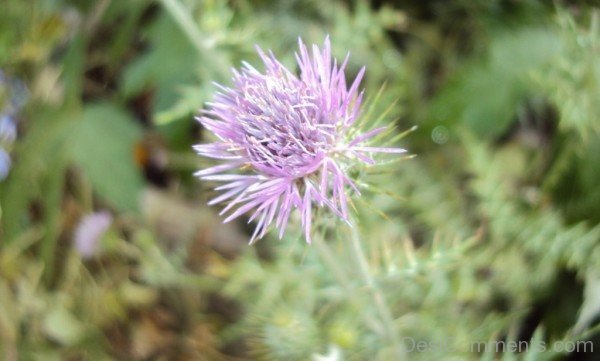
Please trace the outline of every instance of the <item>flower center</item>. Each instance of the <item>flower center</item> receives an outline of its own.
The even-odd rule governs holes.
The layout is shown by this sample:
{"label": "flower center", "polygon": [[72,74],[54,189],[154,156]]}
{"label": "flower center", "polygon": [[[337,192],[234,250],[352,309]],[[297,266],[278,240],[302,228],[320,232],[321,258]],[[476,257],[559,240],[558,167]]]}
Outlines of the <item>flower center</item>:
{"label": "flower center", "polygon": [[327,116],[322,109],[318,90],[305,84],[295,77],[283,76],[266,76],[261,82],[248,85],[243,91],[244,96],[239,102],[242,110],[237,117],[245,133],[244,145],[252,166],[259,171],[267,174],[297,178],[315,172],[319,167],[322,160],[334,146],[336,137],[335,127],[329,124],[324,124],[323,119]]}

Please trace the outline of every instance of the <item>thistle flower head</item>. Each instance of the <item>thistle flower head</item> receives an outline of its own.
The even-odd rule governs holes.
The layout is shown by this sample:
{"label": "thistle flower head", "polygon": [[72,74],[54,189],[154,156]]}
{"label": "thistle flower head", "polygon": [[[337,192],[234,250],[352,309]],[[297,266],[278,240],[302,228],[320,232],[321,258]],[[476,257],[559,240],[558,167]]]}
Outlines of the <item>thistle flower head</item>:
{"label": "thistle flower head", "polygon": [[360,135],[354,124],[359,117],[363,94],[358,88],[365,72],[364,66],[351,84],[347,86],[345,72],[348,57],[340,64],[332,57],[330,41],[327,37],[322,49],[313,44],[311,53],[299,39],[299,51],[295,56],[300,71],[298,77],[280,63],[271,52],[267,54],[257,48],[266,70],[261,72],[245,62],[240,72],[234,70],[233,87],[221,86],[213,101],[197,120],[218,139],[213,143],[196,145],[195,150],[202,156],[222,160],[222,164],[197,172],[196,177],[224,183],[215,189],[223,193],[208,203],[213,204],[229,201],[220,214],[233,210],[224,222],[232,220],[252,210],[251,220],[258,220],[251,242],[262,238],[271,225],[276,225],[281,239],[291,213],[295,209],[299,210],[307,241],[311,241],[310,235],[312,210],[315,205],[325,206],[344,220],[348,220],[348,191],[353,190],[359,195],[357,187],[347,174],[349,168],[359,162],[375,164],[369,154],[378,152],[401,153],[403,149],[370,147],[363,144],[386,128],[377,128]]}

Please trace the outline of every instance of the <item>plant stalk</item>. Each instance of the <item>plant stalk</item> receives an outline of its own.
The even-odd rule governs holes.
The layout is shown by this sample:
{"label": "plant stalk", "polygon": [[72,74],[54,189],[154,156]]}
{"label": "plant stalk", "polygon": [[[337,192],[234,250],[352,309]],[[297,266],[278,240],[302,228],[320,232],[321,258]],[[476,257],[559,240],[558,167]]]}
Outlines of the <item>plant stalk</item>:
{"label": "plant stalk", "polygon": [[[394,326],[393,317],[391,312],[385,300],[384,296],[371,274],[366,256],[362,248],[360,241],[360,237],[355,225],[351,231],[351,245],[350,249],[353,256],[358,264],[358,269],[363,282],[366,284],[368,292],[374,303],[378,320],[373,319],[372,315],[368,312],[361,312],[362,321],[378,333],[384,335],[392,345],[394,350],[395,356],[399,359],[405,355],[404,349],[401,346],[398,335]],[[337,281],[345,290],[351,298],[354,297],[356,287],[352,282],[347,273],[325,242],[319,235],[314,239],[314,243],[320,256],[330,270]]]}
{"label": "plant stalk", "polygon": [[350,249],[358,265],[358,269],[362,278],[373,301],[380,319],[383,325],[387,339],[393,345],[396,356],[400,357],[404,356],[404,350],[401,346],[398,335],[394,325],[393,316],[381,290],[375,281],[370,271],[369,264],[362,247],[356,223],[351,229],[351,235],[350,239],[351,245]]}

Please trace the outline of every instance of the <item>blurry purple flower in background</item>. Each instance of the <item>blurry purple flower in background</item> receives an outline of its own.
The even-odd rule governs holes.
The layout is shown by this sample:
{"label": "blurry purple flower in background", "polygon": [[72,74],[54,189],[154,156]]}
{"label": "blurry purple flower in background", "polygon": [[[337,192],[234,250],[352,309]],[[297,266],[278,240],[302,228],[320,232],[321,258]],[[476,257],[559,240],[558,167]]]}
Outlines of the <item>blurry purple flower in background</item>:
{"label": "blurry purple flower in background", "polygon": [[23,83],[17,80],[13,80],[9,78],[0,69],[0,181],[7,177],[11,166],[11,159],[9,153],[11,147],[17,136],[17,129],[15,117],[25,103],[27,96],[27,92]]}
{"label": "blurry purple flower in background", "polygon": [[5,114],[0,114],[0,142],[7,143],[13,143],[16,138],[17,131],[15,122],[11,117]]}
{"label": "blurry purple flower in background", "polygon": [[11,165],[11,159],[5,147],[9,147],[14,141],[16,137],[16,126],[12,118],[4,114],[0,114],[0,180],[5,179],[8,175]]}
{"label": "blurry purple flower in background", "polygon": [[11,165],[11,161],[10,157],[6,151],[2,148],[0,146],[0,181],[6,178],[8,175]]}
{"label": "blurry purple flower in background", "polygon": [[80,254],[82,258],[91,258],[96,253],[100,241],[112,223],[113,219],[109,212],[103,211],[85,216],[79,223],[74,234],[75,249]]}
{"label": "blurry purple flower in background", "polygon": [[[365,70],[364,66],[348,89],[345,74],[348,57],[340,64],[332,57],[330,41],[326,38],[323,49],[313,45],[311,53],[300,39],[296,59],[301,73],[298,77],[283,66],[272,53],[267,54],[257,49],[266,69],[264,75],[246,62],[240,72],[234,71],[233,88],[221,87],[214,100],[198,119],[202,125],[219,139],[211,144],[196,145],[194,149],[202,156],[223,160],[223,164],[199,171],[195,175],[201,179],[225,183],[215,188],[223,193],[209,202],[210,206],[228,200],[229,204],[222,210],[221,214],[234,210],[224,221],[230,221],[249,211],[253,211],[249,221],[257,219],[258,223],[249,243],[263,237],[270,225],[274,223],[282,237],[292,210],[299,209],[307,243],[311,242],[312,205],[326,206],[342,219],[349,222],[347,193],[350,188],[360,195],[356,186],[348,175],[349,168],[358,163],[375,164],[372,153],[403,153],[404,149],[371,147],[363,143],[384,131],[385,127],[370,130],[360,135],[355,122],[359,116],[363,93],[358,90]],[[226,174],[231,170],[241,170],[242,174]]]}

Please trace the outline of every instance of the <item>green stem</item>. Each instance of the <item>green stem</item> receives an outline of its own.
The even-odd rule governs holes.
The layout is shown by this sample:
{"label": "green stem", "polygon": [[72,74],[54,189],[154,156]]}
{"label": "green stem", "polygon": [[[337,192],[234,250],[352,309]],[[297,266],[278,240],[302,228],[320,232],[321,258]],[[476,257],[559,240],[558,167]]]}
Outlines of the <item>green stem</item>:
{"label": "green stem", "polygon": [[371,274],[368,262],[360,241],[360,236],[358,232],[356,222],[353,228],[352,226],[350,239],[351,243],[351,249],[353,256],[358,264],[358,268],[361,276],[367,287],[369,293],[372,298],[378,313],[380,319],[384,327],[386,336],[393,346],[394,350],[398,357],[404,356],[404,351],[400,344],[397,332],[394,323],[393,316],[383,294]]}
{"label": "green stem", "polygon": [[[404,351],[400,344],[398,335],[394,326],[393,317],[391,312],[380,289],[371,275],[367,259],[363,251],[360,241],[360,237],[355,227],[351,230],[351,251],[357,263],[360,274],[375,305],[379,321],[373,318],[369,312],[360,312],[363,322],[378,333],[384,335],[393,346],[397,358],[404,357]],[[314,239],[314,243],[320,256],[337,281],[345,290],[348,293],[350,302],[354,302],[355,298],[355,288],[345,269],[343,268],[322,237],[316,236]]]}
{"label": "green stem", "polygon": [[61,211],[62,188],[65,177],[65,165],[64,160],[61,156],[57,161],[48,177],[45,187],[44,199],[45,225],[45,234],[42,240],[40,248],[40,254],[44,264],[44,275],[46,283],[50,285],[53,281],[55,275],[57,246],[61,231],[61,219],[63,215]]}
{"label": "green stem", "polygon": [[[321,258],[332,273],[337,282],[343,287],[349,298],[349,302],[355,303],[356,299],[354,296],[354,287],[343,268],[337,260],[329,247],[320,236],[315,236],[313,242]],[[364,312],[360,312],[360,316],[363,318],[363,322],[376,332],[381,334],[385,333],[383,327],[370,315]],[[356,307],[360,310],[362,310],[361,304]]]}
{"label": "green stem", "polygon": [[314,237],[314,244],[318,251],[320,256],[326,264],[332,273],[334,277],[346,291],[351,291],[352,287],[351,283],[340,264],[336,261],[335,257],[331,251],[329,247],[320,236],[316,236],[318,237]]}
{"label": "green stem", "polygon": [[212,44],[205,40],[206,36],[202,33],[190,15],[190,10],[185,8],[178,0],[159,0],[165,9],[170,15],[196,49],[199,55],[206,58],[204,66],[210,66],[215,73],[225,80],[229,75],[229,62],[216,52]]}

